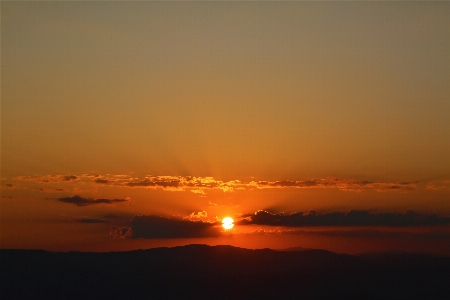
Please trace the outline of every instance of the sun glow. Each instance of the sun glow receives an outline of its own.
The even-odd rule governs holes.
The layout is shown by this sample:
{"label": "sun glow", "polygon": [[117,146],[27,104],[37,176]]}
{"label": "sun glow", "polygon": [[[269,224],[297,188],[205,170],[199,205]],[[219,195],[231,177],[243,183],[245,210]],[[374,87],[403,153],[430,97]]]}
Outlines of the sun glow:
{"label": "sun glow", "polygon": [[228,217],[227,217],[222,220],[222,225],[224,228],[224,229],[228,230],[232,228],[233,228],[234,224],[234,220],[232,218]]}

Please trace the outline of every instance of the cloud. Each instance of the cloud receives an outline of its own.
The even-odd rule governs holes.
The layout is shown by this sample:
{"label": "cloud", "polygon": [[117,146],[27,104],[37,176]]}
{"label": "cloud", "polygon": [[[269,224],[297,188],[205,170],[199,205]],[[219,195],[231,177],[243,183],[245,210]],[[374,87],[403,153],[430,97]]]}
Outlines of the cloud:
{"label": "cloud", "polygon": [[449,189],[450,187],[450,180],[440,180],[442,181],[432,182],[427,184],[426,188],[429,190],[438,190]]}
{"label": "cloud", "polygon": [[78,220],[77,221],[81,223],[86,223],[90,224],[95,223],[103,223],[107,222],[107,221],[100,219],[87,218],[83,218]]}
{"label": "cloud", "polygon": [[100,199],[86,198],[76,195],[72,197],[66,197],[58,198],[58,201],[66,203],[70,203],[80,207],[82,206],[86,206],[100,204],[110,204],[120,202],[125,202],[129,200],[128,198],[126,199]]}
{"label": "cloud", "polygon": [[93,181],[96,183],[101,184],[109,184],[110,182],[110,181],[106,179],[97,178]]}
{"label": "cloud", "polygon": [[180,180],[176,178],[174,179],[162,178],[158,177],[155,177],[151,178],[146,178],[142,180],[138,181],[132,181],[124,182],[123,184],[124,186],[135,187],[153,187],[172,188],[176,188],[180,186]]}
{"label": "cloud", "polygon": [[376,229],[368,228],[363,229],[341,230],[323,230],[304,232],[310,234],[317,234],[329,236],[347,237],[364,238],[394,238],[417,237],[433,239],[446,239],[450,238],[450,232],[433,229],[431,229],[425,232],[407,231],[401,231],[399,230],[389,231],[378,228]]}
{"label": "cloud", "polygon": [[408,211],[402,214],[398,213],[373,213],[363,210],[353,210],[349,212],[335,212],[319,214],[314,211],[305,214],[301,212],[292,213],[288,215],[272,213],[262,210],[252,214],[246,214],[242,215],[241,220],[236,221],[236,225],[250,225],[252,224],[274,226],[286,226],[290,227],[301,226],[394,226],[398,227],[409,226],[444,225],[450,224],[450,218],[440,217],[434,214],[430,215],[417,213],[413,211]]}
{"label": "cloud", "polygon": [[76,175],[45,175],[43,176],[19,176],[14,178],[14,179],[19,180],[25,180],[37,182],[47,183],[68,182],[75,181],[79,180],[80,177]]}
{"label": "cloud", "polygon": [[205,195],[206,194],[204,190],[200,189],[193,189],[191,190],[190,191],[197,194]]}
{"label": "cloud", "polygon": [[396,190],[405,191],[414,190],[417,186],[417,182],[385,182],[363,181],[353,179],[331,178],[317,179],[313,179],[304,181],[300,180],[267,181],[250,182],[252,185],[259,189],[270,188],[331,188],[346,191],[361,191],[365,189],[374,189],[378,191]]}
{"label": "cloud", "polygon": [[200,221],[194,221],[183,219],[170,218],[154,215],[142,215],[140,216],[134,216],[131,221],[131,226],[130,230],[133,232],[131,236],[134,238],[184,238],[207,237],[213,237],[220,236],[222,228],[215,223]]}
{"label": "cloud", "polygon": [[40,188],[39,191],[47,193],[53,193],[64,192],[68,192],[68,190],[67,189],[57,188]]}
{"label": "cloud", "polygon": [[239,187],[244,188],[244,185],[238,180],[234,180],[226,182],[214,179],[213,177],[174,176],[146,176],[142,179],[129,177],[125,175],[119,177],[115,176],[98,176],[100,175],[91,176],[85,175],[86,178],[91,178],[95,183],[118,186],[137,188],[160,188],[171,191],[185,191],[185,190],[202,195],[206,194],[206,190],[216,189],[225,192],[233,192],[235,188]]}
{"label": "cloud", "polygon": [[[161,189],[168,191],[189,191],[203,197],[210,191],[221,191],[225,193],[231,193],[242,190],[275,189],[334,189],[345,191],[360,192],[364,190],[374,190],[380,192],[397,191],[406,192],[415,190],[418,186],[418,182],[408,181],[374,181],[360,180],[349,178],[336,178],[332,177],[303,180],[294,180],[290,179],[271,181],[266,180],[254,181],[248,181],[234,180],[224,181],[209,177],[179,176],[152,176],[148,175],[140,178],[133,177],[129,175],[110,175],[84,174],[80,175],[55,175],[33,176],[19,176],[12,179],[18,181],[31,181],[35,183],[42,184],[54,183],[57,184],[66,184],[70,183],[103,185],[108,186],[134,188]],[[448,186],[448,184],[441,183],[442,186]]]}
{"label": "cloud", "polygon": [[131,228],[127,227],[112,227],[109,232],[111,238],[131,238],[133,234]]}
{"label": "cloud", "polygon": [[60,178],[64,181],[68,181],[77,180],[78,178],[78,176],[72,175],[65,175]]}
{"label": "cloud", "polygon": [[369,228],[360,228],[350,227],[346,229],[341,228],[337,229],[329,227],[325,229],[322,228],[317,230],[313,229],[299,229],[295,228],[291,229],[287,229],[279,227],[276,227],[272,229],[265,229],[259,228],[256,230],[249,232],[243,234],[246,235],[264,235],[271,234],[269,235],[282,234],[305,235],[318,235],[334,237],[357,238],[390,238],[394,239],[413,238],[417,238],[433,240],[446,240],[450,239],[450,231],[435,227],[427,229],[426,231],[420,230],[415,230],[411,227],[406,227],[402,228],[398,227],[394,228],[390,227],[386,229],[381,227]]}
{"label": "cloud", "polygon": [[19,184],[9,183],[5,183],[7,184],[3,184],[1,185],[2,189],[18,189],[22,188]]}
{"label": "cloud", "polygon": [[189,219],[195,220],[193,219],[199,219],[206,218],[207,216],[207,212],[205,211],[202,211],[198,212],[194,212],[190,214]]}

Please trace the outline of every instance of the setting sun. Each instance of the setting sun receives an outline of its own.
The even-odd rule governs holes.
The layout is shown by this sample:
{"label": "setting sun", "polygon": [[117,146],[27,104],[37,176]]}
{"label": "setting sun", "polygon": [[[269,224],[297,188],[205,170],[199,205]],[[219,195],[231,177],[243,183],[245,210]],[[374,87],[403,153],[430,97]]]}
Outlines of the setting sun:
{"label": "setting sun", "polygon": [[234,220],[232,218],[228,217],[227,217],[222,220],[222,225],[224,228],[224,229],[228,230],[234,227]]}

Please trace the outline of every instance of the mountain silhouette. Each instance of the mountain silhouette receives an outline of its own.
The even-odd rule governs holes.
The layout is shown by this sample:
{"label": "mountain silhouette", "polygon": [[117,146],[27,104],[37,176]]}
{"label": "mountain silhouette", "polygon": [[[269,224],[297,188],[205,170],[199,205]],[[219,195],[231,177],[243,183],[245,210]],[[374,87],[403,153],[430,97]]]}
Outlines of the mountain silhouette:
{"label": "mountain silhouette", "polygon": [[189,245],[179,247],[103,253],[81,252],[49,252],[41,250],[0,250],[1,274],[0,293],[3,299],[210,299],[332,299],[340,298],[446,299],[450,293],[450,256],[441,257],[424,254],[394,253],[369,253],[358,255],[337,254],[329,251],[313,249],[302,249],[298,251],[277,251],[269,249],[259,249],[255,250],[226,246]]}

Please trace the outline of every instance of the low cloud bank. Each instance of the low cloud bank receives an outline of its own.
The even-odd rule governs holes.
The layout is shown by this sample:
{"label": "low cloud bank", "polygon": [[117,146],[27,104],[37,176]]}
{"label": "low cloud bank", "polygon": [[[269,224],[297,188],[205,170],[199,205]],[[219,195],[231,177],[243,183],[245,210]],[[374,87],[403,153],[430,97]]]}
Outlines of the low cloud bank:
{"label": "low cloud bank", "polygon": [[241,220],[237,221],[235,225],[250,225],[254,224],[259,225],[296,227],[299,226],[400,226],[408,226],[445,225],[450,224],[450,218],[440,217],[434,214],[430,215],[422,214],[412,211],[408,211],[405,213],[373,213],[363,210],[353,210],[349,212],[334,212],[322,214],[312,211],[306,214],[302,212],[293,213],[288,215],[272,213],[262,210],[252,214],[244,214]]}
{"label": "low cloud bank", "polygon": [[188,238],[211,237],[221,236],[221,227],[214,223],[202,221],[193,221],[184,219],[170,218],[154,215],[141,215],[139,216],[134,216],[131,221],[130,227],[111,227],[110,234],[112,238]]}

